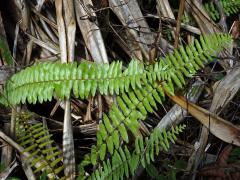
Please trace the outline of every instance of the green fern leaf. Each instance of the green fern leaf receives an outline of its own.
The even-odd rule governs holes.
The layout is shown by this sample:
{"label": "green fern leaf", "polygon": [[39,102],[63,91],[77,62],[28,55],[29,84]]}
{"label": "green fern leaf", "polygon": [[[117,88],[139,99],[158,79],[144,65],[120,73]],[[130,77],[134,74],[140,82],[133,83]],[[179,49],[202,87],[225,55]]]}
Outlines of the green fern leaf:
{"label": "green fern leaf", "polygon": [[97,161],[97,155],[96,146],[92,146],[91,151],[91,163],[94,165],[96,165]]}
{"label": "green fern leaf", "polygon": [[[238,13],[240,9],[240,1],[238,0],[221,0],[219,1],[226,15],[228,16]],[[204,3],[204,7],[205,9],[209,14],[214,21],[216,21],[220,19],[220,14],[218,10],[217,9],[217,8],[213,2],[206,2],[208,3]]]}
{"label": "green fern leaf", "polygon": [[36,167],[34,170],[35,174],[36,173],[40,171],[45,171],[49,177],[53,177],[60,178],[60,174],[61,174],[64,168],[61,162],[62,160],[62,153],[55,145],[54,147],[54,142],[55,141],[51,140],[52,135],[48,132],[47,128],[44,127],[42,123],[31,124],[29,121],[32,117],[30,116],[32,115],[18,114],[17,118],[16,129],[17,140],[22,147],[23,145],[24,151],[25,152],[27,152],[31,155],[26,160],[31,161],[31,165],[32,167]]}
{"label": "green fern leaf", "polygon": [[[97,151],[101,148],[101,144],[107,143],[108,151],[111,155],[114,149],[119,149],[119,144],[117,136],[122,137],[126,144],[128,141],[128,131],[129,129],[136,138],[139,134],[139,125],[138,120],[144,120],[148,112],[152,112],[157,106],[156,101],[161,103],[165,96],[164,91],[174,96],[174,86],[173,82],[179,86],[179,87],[185,84],[184,77],[186,73],[187,78],[201,68],[201,64],[197,61],[201,61],[205,62],[206,58],[214,51],[221,50],[224,45],[232,40],[228,36],[222,35],[212,35],[209,37],[210,41],[215,42],[219,45],[211,46],[209,42],[205,37],[200,39],[201,45],[197,42],[201,51],[200,53],[191,51],[191,47],[195,45],[191,44],[185,48],[181,47],[179,52],[175,51],[173,55],[170,55],[158,63],[146,67],[146,73],[147,77],[146,81],[143,81],[140,89],[127,89],[128,92],[119,94],[121,95],[117,97],[117,102],[118,106],[114,105],[113,106],[109,113],[109,118],[105,114],[103,121],[100,125],[99,133],[103,133],[100,139],[97,138]],[[168,150],[169,143],[164,132],[162,138],[160,134],[160,143],[165,150]],[[132,75],[134,67],[137,63],[131,62],[128,69],[123,72]],[[159,86],[156,82],[152,83],[156,80],[161,80],[161,85]],[[150,158],[153,158],[153,152],[149,152]],[[113,138],[117,140],[116,143],[112,143]],[[156,147],[156,152],[159,153],[159,147]],[[177,57],[181,59],[181,61],[176,61]],[[130,87],[127,81],[125,86]],[[163,138],[167,142],[163,143]],[[154,72],[153,75],[149,72]],[[201,44],[204,48],[202,50]],[[103,158],[103,153],[101,158]]]}
{"label": "green fern leaf", "polygon": [[113,135],[113,141],[116,149],[120,148],[119,147],[119,143],[120,145],[119,140],[119,135],[117,130],[114,131],[112,137]]}
{"label": "green fern leaf", "polygon": [[33,103],[51,100],[54,92],[60,99],[69,98],[71,94],[72,94],[83,99],[88,97],[90,94],[95,95],[97,90],[104,95],[108,94],[128,92],[129,88],[136,89],[136,87],[141,88],[142,83],[152,83],[156,80],[161,81],[169,81],[169,77],[175,82],[178,87],[182,87],[184,84],[184,80],[183,75],[189,77],[197,71],[207,60],[212,60],[211,56],[218,52],[231,41],[231,37],[223,34],[215,34],[205,37],[200,36],[200,44],[196,39],[195,44],[191,44],[185,48],[181,46],[179,50],[175,50],[173,54],[166,57],[153,65],[148,66],[145,68],[143,63],[141,63],[135,60],[131,61],[127,68],[123,72],[121,63],[115,62],[110,65],[105,64],[97,65],[94,63],[84,62],[78,65],[74,63],[65,64],[45,62],[47,63],[39,63],[27,68],[12,76],[6,83],[3,95],[0,99],[0,102],[6,105],[13,105],[26,102]]}
{"label": "green fern leaf", "polygon": [[120,131],[122,137],[127,144],[129,142],[128,137],[127,131],[124,125],[122,123],[119,127],[119,131]]}
{"label": "green fern leaf", "polygon": [[[106,148],[107,148],[106,144],[101,144],[100,151],[100,160],[104,160],[106,152]],[[95,162],[94,160],[93,162]]]}
{"label": "green fern leaf", "polygon": [[[158,148],[167,142],[166,139],[172,139],[173,134],[177,134],[185,128],[185,125],[180,125],[180,126],[176,128],[172,127],[171,131],[166,132],[166,131],[161,133],[158,129],[154,129],[149,138],[145,137],[147,138],[140,137],[135,140],[135,152],[134,150],[132,154],[125,145],[123,149],[120,147],[118,151],[115,150],[112,156],[112,160],[110,165],[110,159],[106,160],[107,164],[104,161],[102,166],[101,171],[95,171],[91,176],[92,179],[97,179],[97,176],[101,177],[101,179],[124,179],[124,177],[129,177],[129,174],[134,175],[136,170],[139,165],[140,162],[143,167],[145,167],[149,164],[154,160],[154,155],[157,154],[157,150],[155,150],[155,147],[159,147]],[[166,149],[169,145],[165,145]],[[130,174],[129,172],[130,169]]]}

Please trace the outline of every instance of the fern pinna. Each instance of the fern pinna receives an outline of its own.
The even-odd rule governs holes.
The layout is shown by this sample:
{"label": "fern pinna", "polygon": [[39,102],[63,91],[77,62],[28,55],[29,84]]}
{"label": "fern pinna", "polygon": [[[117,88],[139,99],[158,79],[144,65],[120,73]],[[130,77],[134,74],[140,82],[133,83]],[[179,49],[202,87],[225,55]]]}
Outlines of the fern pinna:
{"label": "fern pinna", "polygon": [[[166,56],[153,64],[146,65],[136,60],[132,60],[127,67],[123,68],[121,62],[114,62],[110,65],[106,64],[98,65],[94,63],[86,62],[79,64],[75,63],[61,64],[57,62],[38,63],[12,76],[7,82],[0,100],[4,105],[13,105],[26,102],[33,103],[51,100],[53,96],[63,99],[73,96],[83,99],[95,95],[97,91],[101,94],[118,94],[117,101],[111,108],[108,115],[104,114],[103,119],[99,125],[99,130],[97,134],[97,143],[92,147],[91,152],[83,162],[81,170],[86,165],[91,163],[97,167],[102,160],[104,169],[108,168],[108,175],[120,161],[124,161],[124,156],[131,158],[139,157],[136,153],[140,151],[136,147],[133,153],[129,155],[128,150],[121,148],[123,144],[127,144],[129,140],[128,134],[130,130],[136,139],[136,143],[146,144],[148,139],[137,141],[141,138],[143,138],[139,132],[139,120],[144,120],[149,112],[153,112],[157,107],[157,103],[162,103],[166,92],[173,95],[175,85],[180,88],[184,87],[186,77],[191,77],[201,68],[207,63],[213,60],[213,56],[215,56],[229,44],[232,40],[230,36],[225,34],[213,34],[206,36],[202,36],[197,40],[185,47],[182,46],[172,54]],[[151,144],[158,144],[155,130],[150,135]],[[104,161],[107,153],[111,154],[113,159],[110,164],[110,160]],[[160,143],[165,142],[168,136],[158,136],[162,138]],[[95,178],[99,179],[101,172],[96,170]],[[159,150],[151,150],[151,159],[155,151]],[[123,174],[128,175],[125,171],[120,174],[121,179]],[[116,155],[117,151],[121,156]],[[162,144],[162,147],[168,146]],[[146,162],[149,162],[146,157]],[[156,137],[151,139],[152,136]],[[141,148],[145,146],[141,145]],[[129,165],[128,167],[134,167]]]}
{"label": "fern pinna", "polygon": [[[220,4],[223,8],[224,12],[227,16],[229,16],[233,14],[237,14],[239,12],[240,8],[240,0],[219,0]],[[219,20],[220,18],[220,14],[213,2],[208,2],[204,4],[204,6],[206,10],[214,21]]]}

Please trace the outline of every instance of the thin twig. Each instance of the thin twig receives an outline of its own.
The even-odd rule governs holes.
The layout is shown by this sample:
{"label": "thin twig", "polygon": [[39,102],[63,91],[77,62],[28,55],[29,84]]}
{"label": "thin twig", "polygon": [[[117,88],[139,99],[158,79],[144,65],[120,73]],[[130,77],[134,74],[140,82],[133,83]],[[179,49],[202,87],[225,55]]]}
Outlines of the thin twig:
{"label": "thin twig", "polygon": [[174,48],[178,48],[179,36],[181,25],[181,20],[184,10],[185,4],[185,0],[181,0],[180,3],[178,14],[176,29],[175,33],[175,37]]}

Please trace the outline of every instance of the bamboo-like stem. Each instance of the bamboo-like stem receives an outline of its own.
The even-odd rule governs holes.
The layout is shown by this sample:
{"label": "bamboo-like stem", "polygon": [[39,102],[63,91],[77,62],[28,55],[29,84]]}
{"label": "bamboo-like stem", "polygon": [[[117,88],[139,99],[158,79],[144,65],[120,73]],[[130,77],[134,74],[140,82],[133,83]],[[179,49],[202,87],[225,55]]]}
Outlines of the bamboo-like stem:
{"label": "bamboo-like stem", "polygon": [[66,52],[67,47],[66,38],[66,34],[64,22],[63,15],[62,17],[63,11],[63,4],[62,0],[56,0],[55,3],[56,9],[57,21],[59,37],[60,51],[61,57],[61,61],[62,63],[66,63],[67,61],[67,50]]}
{"label": "bamboo-like stem", "polygon": [[65,168],[64,167],[64,172],[66,176],[70,179],[74,179],[75,173],[75,159],[74,146],[73,135],[73,131],[71,117],[71,109],[70,100],[66,100],[65,103],[64,121],[63,132],[63,160]]}
{"label": "bamboo-like stem", "polygon": [[[61,53],[61,62],[63,63],[72,62],[74,58],[75,37],[76,25],[74,12],[73,1],[71,0],[67,1],[57,0],[55,2],[57,14],[57,20],[59,36],[59,41]],[[65,107],[64,117],[63,136],[63,153],[64,173],[65,175],[68,179],[73,180],[75,175],[75,155],[74,151],[73,130],[71,118],[71,104],[69,99],[68,99],[64,101]]]}
{"label": "bamboo-like stem", "polygon": [[68,57],[67,61],[69,62],[73,62],[74,58],[75,46],[75,40],[76,26],[75,15],[74,11],[73,0],[68,0],[70,1],[63,1],[64,7],[64,11],[65,11],[64,15],[64,19],[66,28],[67,44],[67,53]]}

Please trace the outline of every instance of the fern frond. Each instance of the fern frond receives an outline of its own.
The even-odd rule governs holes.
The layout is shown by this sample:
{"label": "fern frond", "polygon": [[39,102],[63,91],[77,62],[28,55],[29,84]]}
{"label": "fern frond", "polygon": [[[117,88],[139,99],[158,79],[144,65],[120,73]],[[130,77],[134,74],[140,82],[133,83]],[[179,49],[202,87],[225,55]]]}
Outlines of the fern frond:
{"label": "fern frond", "polygon": [[[38,167],[38,168],[34,170],[34,173],[37,173],[41,171],[45,171],[48,174],[52,174],[53,177],[58,178],[60,179],[61,174],[63,171],[64,167],[62,161],[62,152],[54,145],[54,141],[51,138],[52,134],[49,134],[48,129],[44,127],[42,123],[36,123],[34,124],[30,122],[31,120],[31,116],[29,115],[24,114],[20,114],[17,119],[16,124],[16,134],[18,143],[24,148],[24,151],[29,153],[31,155],[28,158],[32,167],[36,167],[35,166],[36,163],[41,162],[42,165]],[[64,179],[64,177],[61,178],[62,179]]]}
{"label": "fern frond", "polygon": [[[143,83],[141,89],[130,90],[125,93],[121,93],[117,98],[117,104],[112,106],[109,112],[109,115],[104,114],[103,119],[99,126],[99,130],[97,133],[97,145],[92,146],[92,150],[90,156],[92,164],[96,165],[98,159],[103,160],[107,152],[113,155],[114,149],[119,149],[121,139],[126,143],[128,143],[128,130],[136,137],[140,134],[138,133],[139,125],[138,120],[144,120],[148,113],[152,113],[154,109],[157,109],[157,103],[162,103],[165,97],[164,90],[170,94],[174,94],[173,81],[180,89],[185,83],[185,77],[191,77],[198,70],[202,67],[204,62],[212,61],[211,55],[222,50],[223,46],[219,40],[226,38],[228,41],[228,36],[224,37],[216,36],[212,35],[207,38],[205,37],[201,37],[199,42],[195,40],[195,48],[193,44],[188,45],[185,49],[181,46],[179,50],[175,50],[174,53],[167,56],[154,64],[149,66],[146,69],[147,73],[147,82]],[[160,81],[161,85],[157,84],[156,80]],[[209,43],[211,42],[215,42],[215,44]],[[171,68],[171,72],[167,70]]]}
{"label": "fern frond", "polygon": [[97,90],[102,94],[111,94],[115,93],[119,95],[119,91],[127,91],[131,85],[141,87],[140,79],[146,77],[143,65],[134,60],[129,63],[128,68],[122,71],[122,62],[113,62],[111,65],[107,64],[97,64],[88,62],[84,62],[80,64],[75,63],[62,64],[57,62],[53,63],[49,62],[45,63],[39,63],[27,68],[12,76],[6,84],[4,92],[5,104],[11,104],[26,103],[27,100],[30,103],[35,103],[38,101],[41,103],[48,100],[51,101],[54,92],[59,99],[70,98],[71,91],[75,97],[83,99],[91,95],[94,96]]}
{"label": "fern frond", "polygon": [[[179,50],[175,50],[174,53],[169,55],[152,65],[145,66],[137,61],[132,61],[126,70],[122,71],[122,66],[120,62],[109,64],[98,65],[85,62],[79,65],[75,63],[68,64],[52,63],[41,63],[26,69],[15,75],[6,83],[4,94],[8,97],[7,100],[14,104],[21,101],[23,103],[27,100],[34,103],[37,101],[51,100],[54,91],[59,98],[69,97],[72,90],[76,97],[87,97],[91,91],[93,96],[98,89],[102,94],[111,93],[122,93],[117,99],[118,106],[114,105],[110,111],[109,116],[104,115],[103,121],[100,125],[100,129],[97,135],[97,146],[92,148],[91,158],[93,164],[96,164],[98,157],[103,160],[107,152],[113,153],[115,149],[119,149],[121,137],[127,144],[128,140],[128,129],[136,136],[139,127],[138,120],[144,120],[148,112],[153,112],[157,102],[161,103],[164,97],[164,91],[174,95],[173,81],[180,89],[185,83],[185,77],[190,77],[207,62],[212,60],[212,56],[221,51],[231,40],[230,36],[222,34],[215,34],[208,36],[201,36],[200,41],[196,41],[185,48],[181,46]],[[163,86],[158,86],[156,81],[160,81]],[[101,73],[96,73],[98,69]]]}
{"label": "fern frond", "polygon": [[[170,94],[174,94],[174,86],[181,88],[185,85],[185,81],[186,77],[192,77],[205,63],[209,62],[226,46],[232,41],[231,36],[224,34],[214,34],[206,36],[200,36],[199,40],[185,47],[181,46],[171,54],[151,65],[146,65],[133,59],[125,70],[120,62],[114,62],[110,65],[106,64],[97,64],[88,62],[84,62],[80,64],[74,63],[65,64],[55,63],[39,63],[27,68],[12,76],[7,82],[4,88],[3,96],[0,97],[0,102],[8,105],[28,102],[33,103],[51,100],[54,94],[61,99],[70,98],[71,94],[78,98],[84,99],[91,95],[94,96],[97,91],[103,94],[117,94],[117,104],[113,106],[108,115],[104,115],[103,121],[100,124],[100,129],[97,135],[97,145],[92,147],[91,154],[88,156],[91,163],[95,165],[99,159],[103,160],[108,152],[114,156],[115,152],[121,151],[121,140],[128,144],[128,132],[130,131],[140,141],[136,140],[136,153],[132,157],[137,158],[142,149],[144,142],[154,142],[158,136],[155,134],[148,139],[142,139],[138,132],[139,127],[138,120],[144,120],[148,112],[153,112],[157,102],[161,103],[164,99],[164,91]],[[35,159],[33,162],[37,162],[41,158],[46,156],[47,151],[41,151],[41,148],[45,148],[49,144],[53,145],[50,137],[46,136],[45,131],[40,125],[29,125],[29,123],[23,123],[20,130],[23,144]],[[47,159],[43,159],[49,167],[48,171],[60,163],[61,157],[57,158],[49,164],[49,158],[56,157],[53,155]],[[164,137],[159,142],[165,141],[165,147],[162,143],[162,147],[168,148],[166,137],[168,137],[168,133],[163,133]],[[142,161],[148,163],[149,159],[153,159],[153,152],[148,153],[149,156],[144,157]],[[154,151],[158,152],[158,145]],[[118,161],[116,156],[114,161]],[[29,131],[30,127],[33,131]],[[39,129],[44,132],[42,134]],[[40,148],[40,151],[35,150]],[[41,141],[38,143],[34,142]]]}
{"label": "fern frond", "polygon": [[154,156],[159,154],[160,150],[163,149],[167,151],[170,147],[169,142],[170,140],[173,144],[176,139],[176,135],[183,131],[186,125],[180,125],[175,128],[174,127],[169,131],[165,131],[161,132],[155,128],[149,137],[140,137],[135,140],[135,149],[131,154],[128,148],[125,145],[124,148],[120,147],[119,150],[115,150],[111,158],[103,162],[102,167],[97,170],[93,173],[89,179],[124,179],[124,177],[128,177],[135,174],[135,171],[140,163],[144,167],[152,161],[154,161]]}
{"label": "fern frond", "polygon": [[[240,10],[240,0],[220,0],[220,3],[223,8],[224,12],[227,15],[225,16],[229,16],[233,14],[237,14]],[[213,2],[207,2],[209,3],[205,3],[204,6],[206,10],[214,21],[218,20],[219,18],[220,20],[220,16],[219,12]]]}
{"label": "fern frond", "polygon": [[63,64],[55,62],[39,63],[27,68],[12,76],[5,85],[3,94],[0,98],[0,102],[6,105],[13,105],[26,102],[33,103],[51,100],[54,93],[61,99],[69,98],[72,92],[75,97],[83,99],[91,95],[94,96],[97,90],[103,95],[116,93],[117,95],[121,92],[126,92],[130,89],[141,88],[142,83],[152,83],[157,80],[160,81],[165,81],[166,86],[166,90],[170,90],[167,85],[173,81],[178,87],[182,87],[185,83],[184,76],[191,77],[204,63],[212,59],[211,56],[215,55],[223,49],[231,40],[231,36],[224,34],[212,34],[212,35],[200,37],[200,42],[196,40],[185,48],[181,46],[179,50],[175,50],[173,54],[169,55],[152,65],[146,66],[142,63],[133,59],[125,70],[122,70],[122,62],[114,62],[110,65],[106,64],[99,64],[84,62],[80,64],[74,63]]}
{"label": "fern frond", "polygon": [[99,130],[97,133],[97,145],[92,147],[91,158],[92,164],[96,164],[98,157],[103,161],[107,152],[113,155],[114,149],[119,149],[121,139],[127,143],[129,142],[128,131],[130,131],[136,138],[139,134],[139,125],[138,120],[144,120],[149,112],[152,113],[157,107],[157,102],[161,104],[164,99],[164,90],[155,83],[152,86],[147,84],[140,89],[130,90],[126,93],[122,93],[121,96],[117,96],[117,105],[113,104],[109,112],[109,115],[103,114],[103,120],[99,126]]}

